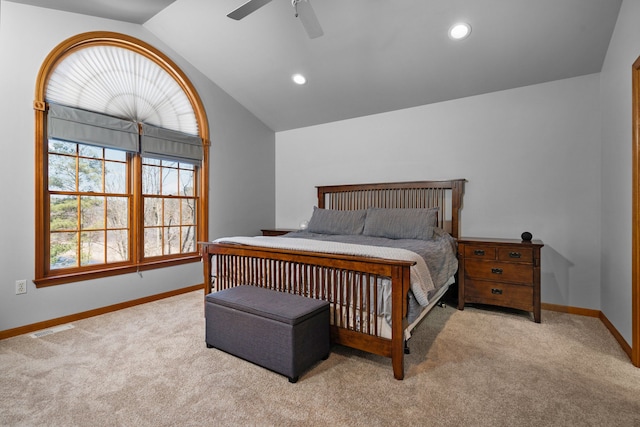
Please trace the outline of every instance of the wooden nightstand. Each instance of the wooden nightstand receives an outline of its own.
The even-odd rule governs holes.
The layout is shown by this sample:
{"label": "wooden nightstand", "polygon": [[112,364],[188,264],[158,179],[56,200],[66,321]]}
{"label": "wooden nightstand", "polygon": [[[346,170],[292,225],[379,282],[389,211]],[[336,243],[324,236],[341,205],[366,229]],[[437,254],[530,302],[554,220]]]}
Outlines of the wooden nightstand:
{"label": "wooden nightstand", "polygon": [[286,234],[293,231],[298,231],[295,229],[271,228],[273,229],[261,229],[262,235],[265,236],[280,236],[284,234]]}
{"label": "wooden nightstand", "polygon": [[458,309],[463,311],[465,303],[477,303],[501,306],[533,312],[535,322],[540,323],[541,319],[540,290],[540,250],[544,245],[539,239],[528,242],[519,240],[499,239],[460,238],[458,242],[459,271],[458,276]]}

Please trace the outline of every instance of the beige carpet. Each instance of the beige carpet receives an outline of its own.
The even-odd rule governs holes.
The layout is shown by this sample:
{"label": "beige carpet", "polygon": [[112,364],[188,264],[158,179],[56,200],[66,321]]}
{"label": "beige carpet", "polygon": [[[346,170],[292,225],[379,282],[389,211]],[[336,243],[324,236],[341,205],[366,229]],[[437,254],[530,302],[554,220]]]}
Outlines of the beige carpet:
{"label": "beige carpet", "polygon": [[598,319],[543,311],[543,324],[535,324],[526,315],[495,310],[435,308],[417,329],[411,341],[411,354],[406,357],[406,380],[393,380],[390,360],[335,346],[330,357],[302,376],[297,384],[290,384],[286,378],[214,349],[206,349],[204,341],[203,297],[199,291],[73,323],[74,328],[39,338],[22,336],[0,341],[0,424],[4,426],[222,426],[227,425],[324,426],[640,426],[640,369],[634,367]]}

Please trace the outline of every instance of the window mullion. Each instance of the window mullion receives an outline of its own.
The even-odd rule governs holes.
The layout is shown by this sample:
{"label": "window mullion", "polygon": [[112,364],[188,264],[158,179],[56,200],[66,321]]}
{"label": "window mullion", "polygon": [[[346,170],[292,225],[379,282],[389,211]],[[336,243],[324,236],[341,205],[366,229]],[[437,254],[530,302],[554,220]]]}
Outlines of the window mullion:
{"label": "window mullion", "polygon": [[76,155],[75,162],[76,172],[75,182],[76,204],[77,213],[76,224],[76,257],[77,267],[82,266],[82,252],[81,248],[82,244],[82,207],[81,203],[82,197],[80,193],[80,149],[78,144],[76,144]]}
{"label": "window mullion", "polygon": [[108,263],[108,226],[108,206],[107,204],[108,202],[106,182],[106,170],[107,166],[106,157],[106,153],[104,148],[101,149],[102,157],[102,166],[101,173],[102,171],[101,182],[101,189],[103,194],[101,196],[103,200],[103,240],[104,244],[103,251],[103,259],[105,263]]}
{"label": "window mullion", "polygon": [[138,154],[130,154],[132,172],[130,175],[131,178],[130,183],[132,190],[132,200],[129,206],[129,217],[131,233],[130,239],[131,257],[135,266],[142,262],[144,254],[144,205],[142,193],[142,157]]}

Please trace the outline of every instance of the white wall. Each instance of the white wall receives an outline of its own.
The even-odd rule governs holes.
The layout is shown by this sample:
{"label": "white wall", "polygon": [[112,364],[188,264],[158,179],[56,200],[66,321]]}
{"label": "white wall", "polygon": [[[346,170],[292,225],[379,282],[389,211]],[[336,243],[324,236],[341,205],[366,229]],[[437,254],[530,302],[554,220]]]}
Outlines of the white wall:
{"label": "white wall", "polygon": [[462,235],[468,236],[518,238],[525,229],[546,243],[542,253],[542,302],[594,309],[600,309],[600,141],[599,74],[570,79],[300,129],[276,133],[276,224],[281,227],[295,227],[310,216],[316,197],[314,185],[433,179],[464,178],[468,179],[462,216]]}
{"label": "white wall", "polygon": [[631,240],[632,213],[632,65],[640,55],[640,27],[637,22],[640,15],[640,2],[633,0],[625,0],[622,4],[618,19],[607,53],[601,74],[602,112],[602,253],[601,304],[603,312],[630,345],[632,341],[632,304],[631,300],[632,276]]}
{"label": "white wall", "polygon": [[[0,170],[1,196],[0,215],[3,225],[3,234],[0,243],[0,331],[202,283],[201,263],[197,263],[143,272],[142,277],[132,274],[36,289],[30,280],[34,275],[34,160],[34,114],[32,105],[37,74],[48,53],[63,40],[82,32],[104,30],[125,33],[150,43],[170,56],[188,76],[201,96],[208,116],[211,133],[210,238],[232,234],[257,234],[260,227],[273,225],[275,212],[274,197],[275,181],[273,160],[275,147],[275,134],[223,91],[173,52],[142,26],[1,1],[0,23],[0,121],[3,164]],[[15,295],[14,282],[18,279],[29,279],[27,295]]]}

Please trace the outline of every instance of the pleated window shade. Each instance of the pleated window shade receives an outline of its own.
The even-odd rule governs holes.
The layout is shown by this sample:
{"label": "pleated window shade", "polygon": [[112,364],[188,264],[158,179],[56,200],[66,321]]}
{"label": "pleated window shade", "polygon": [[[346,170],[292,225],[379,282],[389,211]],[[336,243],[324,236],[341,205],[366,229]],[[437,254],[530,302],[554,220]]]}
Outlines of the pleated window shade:
{"label": "pleated window shade", "polygon": [[[120,143],[99,143],[110,138],[109,133],[115,138],[120,138],[123,129],[112,129],[104,123],[120,120],[143,124],[142,128],[153,129],[152,142],[145,144],[145,134],[141,136],[143,146],[154,147],[141,153],[153,157],[199,164],[202,156],[201,140],[198,135],[198,125],[192,105],[180,85],[161,67],[146,57],[134,51],[114,46],[91,46],[74,52],[57,65],[47,84],[46,101],[63,107],[59,111],[67,107],[64,113],[64,134],[60,135],[50,132],[50,136],[75,142],[117,148]],[[50,114],[50,127],[52,119],[60,121],[60,114]],[[130,152],[130,148],[120,147]],[[56,128],[62,129],[59,122]],[[68,120],[69,116],[73,116],[73,120]],[[71,129],[75,125],[78,129]]]}
{"label": "pleated window shade", "polygon": [[139,132],[137,123],[129,120],[124,120],[111,116],[61,105],[49,103],[48,124],[48,136],[55,139],[79,143],[131,152],[139,152]]}

